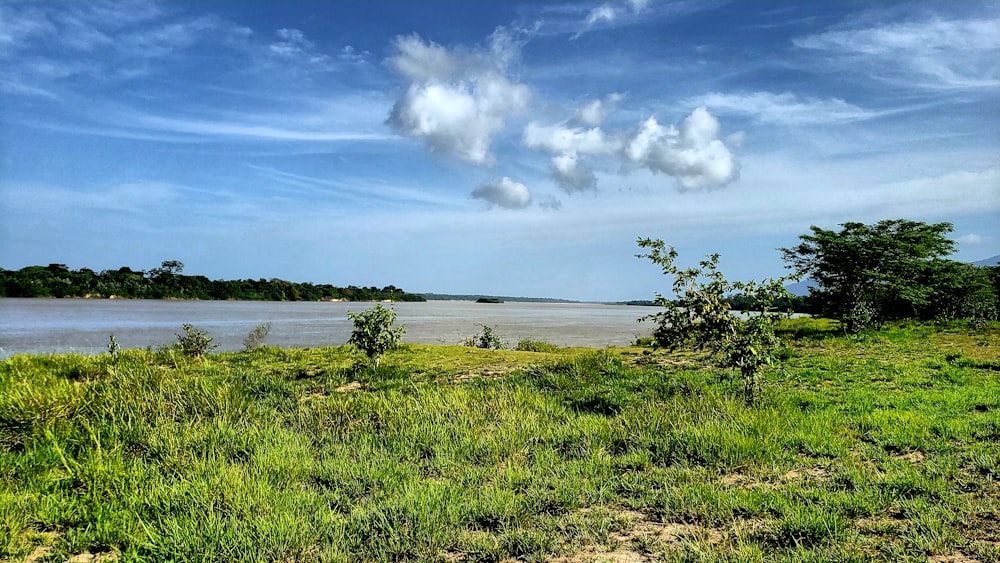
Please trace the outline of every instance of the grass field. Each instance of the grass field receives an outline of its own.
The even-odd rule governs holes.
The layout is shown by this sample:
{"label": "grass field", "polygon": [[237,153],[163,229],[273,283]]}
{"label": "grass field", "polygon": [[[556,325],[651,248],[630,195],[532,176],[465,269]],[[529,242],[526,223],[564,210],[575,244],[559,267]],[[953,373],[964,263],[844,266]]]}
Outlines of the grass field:
{"label": "grass field", "polygon": [[134,349],[114,356],[19,356],[0,362],[0,559],[15,561],[639,561],[1000,561],[1000,329],[935,328],[927,325],[899,326],[852,339],[835,335],[823,321],[800,320],[786,326],[783,364],[770,372],[761,405],[748,409],[739,396],[740,384],[696,355],[635,348],[563,349],[542,353],[409,345],[390,353],[373,373],[350,347],[213,354],[202,360]]}

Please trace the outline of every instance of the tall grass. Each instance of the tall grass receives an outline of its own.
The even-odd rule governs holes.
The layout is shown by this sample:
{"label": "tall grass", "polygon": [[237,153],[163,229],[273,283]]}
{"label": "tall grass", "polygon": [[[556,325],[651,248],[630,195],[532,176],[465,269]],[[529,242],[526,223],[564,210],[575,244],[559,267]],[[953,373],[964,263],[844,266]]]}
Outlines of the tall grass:
{"label": "tall grass", "polygon": [[350,347],[290,351],[266,346],[249,352],[210,354],[201,359],[136,349],[99,356],[16,356],[0,363],[0,558],[62,561],[80,553],[111,554],[124,561],[475,561],[626,558],[685,561],[923,561],[936,554],[1000,561],[1000,383],[993,368],[1000,342],[996,332],[978,333],[965,328],[896,327],[858,339],[842,338],[811,321],[785,328],[793,336],[782,367],[771,372],[760,406],[746,408],[732,379],[702,364],[698,356],[640,349],[515,351],[409,345],[390,353],[376,370],[365,366]]}

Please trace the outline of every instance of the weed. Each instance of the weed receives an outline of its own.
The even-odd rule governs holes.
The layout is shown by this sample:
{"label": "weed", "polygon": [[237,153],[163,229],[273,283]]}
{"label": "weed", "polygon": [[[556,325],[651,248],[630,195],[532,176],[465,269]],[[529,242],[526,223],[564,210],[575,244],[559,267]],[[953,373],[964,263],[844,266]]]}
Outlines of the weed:
{"label": "weed", "polygon": [[243,341],[243,352],[251,352],[264,346],[268,334],[271,328],[271,322],[264,322],[256,325],[246,336]]}

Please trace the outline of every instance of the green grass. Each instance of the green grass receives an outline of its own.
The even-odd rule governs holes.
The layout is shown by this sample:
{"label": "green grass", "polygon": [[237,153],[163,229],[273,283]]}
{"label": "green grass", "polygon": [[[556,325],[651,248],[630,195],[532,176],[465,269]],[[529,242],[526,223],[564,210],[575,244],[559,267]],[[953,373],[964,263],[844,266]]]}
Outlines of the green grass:
{"label": "green grass", "polygon": [[760,406],[747,409],[730,374],[707,366],[699,355],[630,348],[599,350],[538,347],[542,352],[408,345],[388,354],[373,372],[351,348],[264,349],[190,359],[165,351],[125,350],[115,356],[16,356],[0,363],[0,560],[61,561],[85,552],[126,561],[598,561],[631,556],[637,561],[924,561],[933,556],[967,556],[967,560],[1000,562],[1000,333],[957,326],[900,325],[852,339],[839,336],[823,321],[801,320],[784,326],[783,364],[770,372]]}

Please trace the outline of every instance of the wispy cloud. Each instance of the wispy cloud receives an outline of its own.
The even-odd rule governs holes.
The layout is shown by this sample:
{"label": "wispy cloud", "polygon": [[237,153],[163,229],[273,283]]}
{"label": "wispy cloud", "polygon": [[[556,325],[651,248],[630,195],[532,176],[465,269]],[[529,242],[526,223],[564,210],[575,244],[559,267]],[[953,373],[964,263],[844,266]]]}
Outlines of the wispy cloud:
{"label": "wispy cloud", "polygon": [[897,84],[926,89],[995,89],[1000,87],[1000,66],[997,62],[1000,51],[1000,19],[952,19],[934,18],[929,20],[892,23],[878,26],[831,30],[794,39],[793,44],[800,48],[827,53],[839,64],[854,71],[867,70],[870,76],[891,81]]}
{"label": "wispy cloud", "polygon": [[974,233],[969,233],[964,235],[958,236],[955,240],[960,243],[966,245],[975,245],[980,244],[989,240],[989,237],[985,237],[981,235]]}
{"label": "wispy cloud", "polygon": [[347,198],[359,202],[367,202],[429,205],[435,207],[464,207],[461,203],[450,197],[440,196],[431,191],[417,187],[400,186],[386,181],[380,181],[370,178],[359,178],[353,177],[330,179],[289,172],[271,167],[248,164],[247,167],[263,177],[275,182],[296,188],[297,197],[313,202],[317,195],[324,192],[339,197]]}
{"label": "wispy cloud", "polygon": [[824,98],[801,97],[789,92],[777,93],[760,91],[749,93],[726,93],[714,92],[686,100],[685,105],[703,105],[724,115],[739,114],[748,115],[762,122],[784,125],[803,125],[856,122],[879,117],[901,111],[885,112],[867,110],[838,98]]}
{"label": "wispy cloud", "polygon": [[148,74],[154,62],[207,41],[217,44],[251,35],[249,30],[210,14],[191,17],[171,17],[158,3],[144,1],[73,2],[72,3],[0,2],[0,21],[4,22],[0,36],[0,81],[19,86],[15,89],[22,94],[51,94],[61,79],[84,75],[93,80],[120,80]]}

